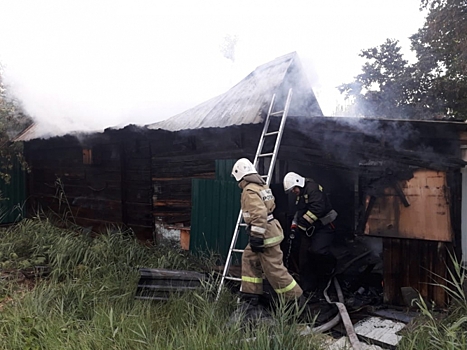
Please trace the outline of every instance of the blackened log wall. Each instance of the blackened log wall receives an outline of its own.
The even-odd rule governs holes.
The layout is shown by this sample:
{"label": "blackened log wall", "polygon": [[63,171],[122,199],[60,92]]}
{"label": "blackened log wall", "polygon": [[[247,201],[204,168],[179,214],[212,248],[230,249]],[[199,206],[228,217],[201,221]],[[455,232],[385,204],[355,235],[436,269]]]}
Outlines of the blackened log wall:
{"label": "blackened log wall", "polygon": [[191,206],[191,182],[193,178],[215,178],[215,160],[220,159],[253,158],[262,127],[261,125],[246,125],[221,129],[207,129],[172,132],[160,130],[149,130],[132,126],[119,130],[106,130],[105,133],[32,140],[25,144],[25,156],[32,170],[28,177],[29,206],[34,209],[40,208],[64,215],[82,226],[89,226],[96,230],[103,229],[115,224],[123,224],[133,229],[142,240],[152,239],[155,219],[167,224],[190,224]]}
{"label": "blackened log wall", "polygon": [[[45,140],[33,140],[25,144],[25,153],[26,159],[31,169],[28,179],[29,204],[34,209],[51,210],[62,217],[66,215],[69,219],[74,220],[85,226],[100,226],[122,221],[121,165],[120,152],[120,144],[106,135],[101,135],[98,139],[90,138],[84,141],[74,136],[57,137]],[[83,164],[83,151],[91,150],[93,160],[91,164]]]}
{"label": "blackened log wall", "polygon": [[30,141],[25,144],[25,155],[31,171],[28,177],[29,206],[34,209],[50,210],[83,226],[92,228],[97,231],[121,224],[132,228],[140,238],[145,239],[152,237],[153,226],[152,209],[151,157],[148,141],[138,128],[129,127],[122,130],[108,130],[104,133],[87,135],[57,137],[44,140],[40,139]]}
{"label": "blackened log wall", "polygon": [[215,178],[215,161],[219,159],[235,159],[243,157],[253,158],[255,153],[262,127],[261,125],[244,125],[226,128],[204,129],[180,131],[176,133],[159,130],[150,131],[148,135],[152,152],[151,166],[153,190],[153,200],[155,221],[159,221],[169,224],[190,224],[191,210],[191,182],[193,178]]}
{"label": "blackened log wall", "polygon": [[[168,224],[190,224],[191,202],[191,182],[193,178],[214,178],[216,159],[254,158],[263,125],[243,125],[224,128],[201,129],[172,132],[139,128],[131,126],[121,130],[108,130],[99,134],[57,137],[45,140],[33,140],[25,143],[25,157],[32,169],[28,177],[29,203],[33,209],[51,209],[63,215],[65,210],[79,224],[97,229],[121,223],[132,228],[141,239],[152,239],[155,219]],[[287,123],[278,158],[276,173],[272,182],[277,195],[277,206],[283,211],[287,206],[282,192],[280,196],[282,177],[289,171],[295,171],[316,178],[330,194],[339,214],[337,228],[352,234],[357,221],[358,205],[358,191],[364,193],[364,188],[353,187],[363,177],[371,179],[385,176],[388,166],[397,175],[414,166],[445,171],[457,186],[451,186],[453,202],[451,214],[457,247],[460,240],[460,182],[458,169],[465,164],[458,161],[459,144],[450,125],[420,124],[420,131],[413,126],[409,137],[399,142],[398,133],[405,129],[395,122],[362,121],[358,128],[331,118],[308,118],[305,124],[291,117]],[[401,303],[400,287],[409,285],[422,290],[432,299],[440,301],[445,297],[434,290],[425,290],[429,277],[424,271],[434,266],[436,273],[446,277],[445,255],[436,255],[440,246],[435,242],[423,242],[384,238],[385,288],[386,302]],[[419,253],[410,255],[414,259],[410,266],[403,264],[403,257],[415,251]],[[59,202],[61,187],[66,201]],[[427,259],[425,264],[416,263],[420,259]],[[368,129],[363,130],[363,123],[368,123]]]}
{"label": "blackened log wall", "polygon": [[118,132],[116,130],[114,138],[118,138],[120,142],[121,175],[122,211],[122,222],[133,229],[142,240],[151,240],[153,231],[152,202],[151,161],[151,149],[144,131],[138,128],[126,128]]}

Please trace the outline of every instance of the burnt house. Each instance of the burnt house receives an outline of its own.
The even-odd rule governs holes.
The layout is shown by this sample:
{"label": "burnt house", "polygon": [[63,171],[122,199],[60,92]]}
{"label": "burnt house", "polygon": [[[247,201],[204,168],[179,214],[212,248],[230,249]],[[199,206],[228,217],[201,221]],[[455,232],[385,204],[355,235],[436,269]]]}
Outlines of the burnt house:
{"label": "burnt house", "polygon": [[[403,288],[413,288],[427,298],[442,305],[446,297],[442,288],[432,286],[433,273],[446,278],[449,250],[461,256],[467,230],[462,228],[462,206],[465,183],[463,152],[467,132],[465,123],[330,117],[324,117],[313,92],[307,82],[297,55],[292,53],[259,67],[242,81],[224,94],[167,120],[144,127],[130,126],[120,130],[108,129],[101,133],[28,140],[25,144],[25,156],[32,169],[27,181],[30,206],[63,210],[60,193],[66,195],[69,214],[78,224],[96,229],[113,224],[123,224],[132,228],[142,240],[152,239],[160,230],[191,227],[191,241],[196,242],[200,235],[213,248],[228,245],[232,232],[221,225],[213,227],[212,222],[227,222],[232,228],[238,212],[238,193],[233,188],[236,184],[226,178],[219,178],[219,164],[229,164],[241,157],[254,157],[271,97],[276,96],[276,106],[280,110],[290,87],[293,92],[292,102],[277,160],[272,185],[277,205],[276,214],[287,233],[287,219],[290,214],[289,200],[282,191],[282,178],[289,171],[295,171],[319,182],[329,194],[338,213],[336,239],[343,244],[352,245],[356,239],[363,240],[373,256],[380,257],[385,303],[403,304]],[[212,196],[200,201],[202,192],[193,191],[196,181],[216,182],[215,198],[220,202],[210,203]],[[193,207],[210,204],[212,209],[193,225]]]}

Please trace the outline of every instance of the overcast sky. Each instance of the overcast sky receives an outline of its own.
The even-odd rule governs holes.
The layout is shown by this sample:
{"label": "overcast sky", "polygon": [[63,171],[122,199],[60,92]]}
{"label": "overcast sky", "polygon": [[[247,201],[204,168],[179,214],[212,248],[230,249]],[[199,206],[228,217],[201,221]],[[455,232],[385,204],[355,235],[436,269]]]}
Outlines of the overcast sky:
{"label": "overcast sky", "polygon": [[[226,91],[260,65],[293,51],[298,53],[325,115],[332,115],[337,99],[336,86],[349,81],[360,72],[363,61],[357,56],[361,50],[382,44],[386,38],[396,39],[400,41],[405,53],[409,54],[409,37],[423,25],[424,13],[419,12],[419,0],[272,0],[265,1],[179,0],[164,1],[44,0],[38,1],[0,0],[0,59],[6,80],[12,90],[23,102],[27,112],[36,119],[43,129],[58,133],[80,130],[96,130],[111,126],[152,123],[172,116]],[[220,50],[226,36],[237,37],[234,61],[225,58]]]}

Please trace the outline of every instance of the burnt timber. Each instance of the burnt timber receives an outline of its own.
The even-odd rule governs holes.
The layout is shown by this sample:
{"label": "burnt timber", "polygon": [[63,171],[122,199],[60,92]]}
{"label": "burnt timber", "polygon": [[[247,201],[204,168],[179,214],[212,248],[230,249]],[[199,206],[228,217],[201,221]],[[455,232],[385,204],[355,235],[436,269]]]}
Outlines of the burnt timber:
{"label": "burnt timber", "polygon": [[[378,236],[378,232],[368,232],[375,221],[373,206],[369,206],[368,198],[394,197],[393,204],[399,200],[401,206],[407,206],[408,197],[401,196],[417,170],[424,169],[444,174],[445,184],[441,186],[446,196],[448,223],[447,231],[438,237],[407,237],[399,231],[392,235],[382,235],[383,247],[385,300],[395,304],[402,303],[401,286],[412,286],[440,304],[445,298],[443,291],[428,285],[432,280],[429,270],[435,272],[442,277],[446,276],[445,263],[448,259],[448,250],[460,250],[461,168],[465,165],[460,151],[467,127],[462,123],[378,120],[318,117],[305,119],[291,116],[286,126],[273,181],[273,188],[280,188],[281,179],[287,171],[296,171],[317,179],[329,193],[336,209],[340,214],[338,224],[339,234],[343,236],[368,234]],[[178,131],[152,130],[132,125],[120,130],[107,129],[104,133],[36,139],[25,143],[25,155],[32,169],[28,178],[29,204],[34,208],[40,207],[60,211],[56,183],[59,179],[73,216],[77,223],[97,229],[113,224],[123,224],[132,228],[142,240],[152,239],[156,220],[166,224],[190,225],[191,201],[191,182],[193,178],[215,178],[215,160],[254,156],[262,125],[252,124],[217,128],[208,128]],[[285,211],[284,196],[276,191],[278,207]],[[389,194],[384,190],[397,183],[400,189]],[[405,260],[408,255],[413,258],[409,261]]]}

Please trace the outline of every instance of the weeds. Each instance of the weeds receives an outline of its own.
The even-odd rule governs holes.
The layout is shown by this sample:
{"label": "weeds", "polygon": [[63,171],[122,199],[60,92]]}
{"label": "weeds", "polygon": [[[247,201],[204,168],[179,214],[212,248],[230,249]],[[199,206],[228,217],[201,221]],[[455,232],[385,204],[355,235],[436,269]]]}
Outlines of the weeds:
{"label": "weeds", "polygon": [[445,284],[436,284],[447,292],[450,299],[450,304],[447,314],[441,315],[438,313],[420,297],[416,304],[421,311],[422,317],[410,331],[405,332],[404,336],[399,344],[398,349],[405,350],[429,349],[444,350],[456,350],[467,349],[467,301],[464,289],[465,283],[465,269],[454,255],[450,255],[453,268],[448,268],[449,279],[444,278],[436,275],[436,277],[442,280]]}
{"label": "weeds", "polygon": [[57,178],[54,185],[56,190],[55,197],[57,198],[58,202],[58,206],[59,212],[63,212],[61,219],[65,222],[71,222],[74,224],[76,224],[75,218],[72,211],[70,204],[64,190],[64,185],[60,178]]}
{"label": "weeds", "polygon": [[[283,349],[318,349],[319,337],[298,337],[296,321],[292,315],[280,311],[276,316],[277,322],[252,329],[240,325],[228,328],[226,322],[236,306],[236,297],[227,291],[221,293],[219,300],[215,303],[218,281],[213,276],[205,282],[202,289],[175,296],[164,302],[138,300],[134,298],[140,267],[210,271],[209,259],[200,261],[170,246],[149,247],[138,243],[130,231],[112,230],[93,238],[78,230],[60,229],[52,225],[48,219],[38,218],[32,220],[26,219],[18,224],[0,232],[0,261],[3,271],[18,269],[22,271],[38,264],[50,266],[50,274],[45,278],[38,279],[26,288],[23,283],[1,279],[0,349],[83,349]],[[254,341],[245,340],[253,337]]]}

